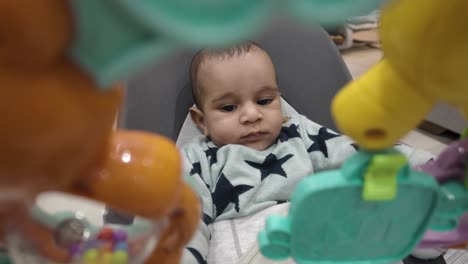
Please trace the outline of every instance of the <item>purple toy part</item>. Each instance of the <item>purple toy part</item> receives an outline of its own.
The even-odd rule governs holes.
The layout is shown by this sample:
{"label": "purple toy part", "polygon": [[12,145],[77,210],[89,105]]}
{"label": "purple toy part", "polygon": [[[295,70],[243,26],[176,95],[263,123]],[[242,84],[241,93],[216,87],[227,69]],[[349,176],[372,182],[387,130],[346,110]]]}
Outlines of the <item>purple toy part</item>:
{"label": "purple toy part", "polygon": [[468,240],[468,214],[465,214],[460,218],[459,225],[456,229],[446,232],[437,232],[429,230],[425,234],[419,245],[416,247],[421,248],[446,248],[452,246],[466,243]]}
{"label": "purple toy part", "polygon": [[431,175],[435,177],[440,183],[444,183],[451,180],[458,180],[463,182],[465,177],[465,172],[468,159],[468,138],[463,140],[457,141],[451,144],[434,160],[432,160],[423,165],[416,167],[416,169],[422,171]]}
{"label": "purple toy part", "polygon": [[69,249],[70,255],[74,256],[79,255],[81,255],[83,253],[83,249],[80,243],[76,243],[72,245],[71,245]]}
{"label": "purple toy part", "polygon": [[[464,139],[450,144],[436,159],[418,167],[416,169],[429,174],[435,177],[439,183],[444,183],[448,181],[455,180],[460,181],[462,184],[466,176],[466,172],[468,157],[468,139]],[[418,248],[425,248],[448,247],[464,243],[468,241],[468,212],[460,218],[458,227],[456,229],[446,232],[437,232],[429,230],[425,235],[418,246]]]}
{"label": "purple toy part", "polygon": [[114,243],[122,242],[127,241],[127,233],[125,231],[121,230],[116,230],[113,235],[113,239]]}

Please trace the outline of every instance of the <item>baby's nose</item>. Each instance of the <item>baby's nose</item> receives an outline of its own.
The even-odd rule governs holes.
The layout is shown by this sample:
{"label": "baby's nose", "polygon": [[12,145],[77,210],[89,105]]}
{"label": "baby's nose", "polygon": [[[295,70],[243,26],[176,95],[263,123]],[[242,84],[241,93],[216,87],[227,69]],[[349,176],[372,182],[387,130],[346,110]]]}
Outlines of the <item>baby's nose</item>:
{"label": "baby's nose", "polygon": [[253,105],[248,105],[244,107],[243,112],[241,118],[241,123],[251,123],[256,122],[262,118],[262,114],[260,110],[259,110],[257,106],[252,104]]}

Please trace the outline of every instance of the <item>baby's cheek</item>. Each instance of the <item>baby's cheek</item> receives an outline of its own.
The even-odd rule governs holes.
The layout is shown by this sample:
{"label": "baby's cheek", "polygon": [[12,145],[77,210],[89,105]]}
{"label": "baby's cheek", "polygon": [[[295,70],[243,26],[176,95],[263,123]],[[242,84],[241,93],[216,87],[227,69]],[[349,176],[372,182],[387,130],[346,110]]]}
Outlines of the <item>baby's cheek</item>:
{"label": "baby's cheek", "polygon": [[270,119],[270,125],[272,129],[275,133],[279,134],[280,131],[283,124],[284,118],[281,112],[281,111],[278,112],[273,114]]}
{"label": "baby's cheek", "polygon": [[237,143],[240,137],[239,128],[234,125],[230,124],[229,122],[225,122],[225,120],[219,122],[213,126],[210,132],[210,135],[213,141],[218,145],[224,145],[233,143]]}

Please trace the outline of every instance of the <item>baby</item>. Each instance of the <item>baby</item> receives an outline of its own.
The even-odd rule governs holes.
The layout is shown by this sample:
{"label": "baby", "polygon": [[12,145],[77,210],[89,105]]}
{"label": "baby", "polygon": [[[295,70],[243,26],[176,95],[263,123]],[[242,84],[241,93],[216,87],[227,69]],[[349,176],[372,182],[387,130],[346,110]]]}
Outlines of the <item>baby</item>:
{"label": "baby", "polygon": [[[205,49],[196,54],[191,64],[190,73],[193,96],[197,106],[190,109],[191,118],[204,135],[196,138],[182,148],[187,173],[187,178],[200,197],[203,209],[203,223],[184,254],[183,263],[206,263],[211,235],[211,225],[218,221],[248,216],[288,200],[298,182],[305,177],[319,171],[337,168],[352,154],[356,151],[355,146],[351,140],[313,122],[301,115],[283,116],[279,90],[274,66],[268,54],[255,42],[245,42],[234,47],[223,49]],[[416,155],[411,148],[400,146],[400,150],[407,155],[414,164],[425,162],[430,159],[430,155]]]}

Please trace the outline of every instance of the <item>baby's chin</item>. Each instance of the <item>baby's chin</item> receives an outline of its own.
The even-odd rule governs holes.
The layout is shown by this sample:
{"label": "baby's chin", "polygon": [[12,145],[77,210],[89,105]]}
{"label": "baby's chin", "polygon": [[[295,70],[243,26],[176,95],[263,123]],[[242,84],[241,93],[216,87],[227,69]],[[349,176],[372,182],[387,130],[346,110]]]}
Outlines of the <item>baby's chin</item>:
{"label": "baby's chin", "polygon": [[261,142],[253,142],[241,144],[242,145],[258,151],[262,151],[268,148],[275,143],[273,142],[269,142],[263,141]]}
{"label": "baby's chin", "polygon": [[217,142],[213,140],[213,144],[214,142],[216,146],[220,147],[231,144],[234,145],[241,145],[258,151],[262,151],[267,149],[275,143],[275,140],[264,140],[253,142],[245,142],[233,141]]}
{"label": "baby's chin", "polygon": [[220,143],[212,142],[218,147],[222,147],[228,145],[241,145],[258,151],[262,151],[270,147],[274,142],[269,143],[269,145],[267,142],[263,142],[245,143],[234,142],[228,143]]}

